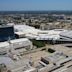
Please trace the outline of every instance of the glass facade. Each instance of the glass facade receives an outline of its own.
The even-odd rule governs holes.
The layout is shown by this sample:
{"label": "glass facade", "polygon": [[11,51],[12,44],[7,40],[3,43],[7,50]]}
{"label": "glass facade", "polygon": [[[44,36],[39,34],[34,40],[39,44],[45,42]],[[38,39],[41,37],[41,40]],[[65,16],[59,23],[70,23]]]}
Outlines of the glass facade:
{"label": "glass facade", "polygon": [[0,41],[5,41],[10,39],[8,38],[13,39],[15,38],[14,32],[14,29],[11,25],[11,27],[0,27]]}

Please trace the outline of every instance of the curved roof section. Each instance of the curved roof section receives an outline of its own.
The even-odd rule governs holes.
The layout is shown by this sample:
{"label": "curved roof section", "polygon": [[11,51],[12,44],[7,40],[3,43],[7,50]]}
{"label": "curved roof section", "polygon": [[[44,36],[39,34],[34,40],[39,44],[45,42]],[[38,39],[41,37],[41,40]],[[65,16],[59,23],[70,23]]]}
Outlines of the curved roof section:
{"label": "curved roof section", "polygon": [[33,27],[32,27],[25,25],[15,25],[14,28],[16,32],[22,32],[27,33],[31,33],[35,34],[39,31],[41,30],[36,29]]}

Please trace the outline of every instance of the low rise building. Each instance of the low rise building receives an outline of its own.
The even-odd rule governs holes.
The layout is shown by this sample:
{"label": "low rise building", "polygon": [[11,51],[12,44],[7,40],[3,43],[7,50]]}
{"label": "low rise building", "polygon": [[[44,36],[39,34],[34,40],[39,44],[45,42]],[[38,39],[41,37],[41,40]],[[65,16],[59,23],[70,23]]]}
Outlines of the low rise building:
{"label": "low rise building", "polygon": [[23,38],[19,39],[11,40],[7,42],[1,42],[0,45],[0,53],[6,53],[10,50],[16,53],[24,52],[25,49],[28,50],[32,49],[32,42],[26,38]]}

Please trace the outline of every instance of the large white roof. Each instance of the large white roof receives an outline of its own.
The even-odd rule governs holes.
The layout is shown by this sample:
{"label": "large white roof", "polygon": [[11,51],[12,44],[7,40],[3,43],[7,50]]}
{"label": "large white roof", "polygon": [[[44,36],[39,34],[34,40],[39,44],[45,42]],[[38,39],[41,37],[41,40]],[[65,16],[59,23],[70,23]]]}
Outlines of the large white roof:
{"label": "large white roof", "polygon": [[20,32],[15,32],[15,34],[20,35],[24,35],[24,32],[18,31]]}
{"label": "large white roof", "polygon": [[60,35],[65,37],[72,38],[72,31],[64,31],[66,32],[61,32]]}
{"label": "large white roof", "polygon": [[68,30],[60,29],[55,29],[51,30],[42,30],[37,33],[40,34],[44,34],[53,35],[57,35],[61,33],[62,32],[66,32]]}
{"label": "large white roof", "polygon": [[19,42],[30,41],[26,38],[19,38],[21,39],[17,39],[11,40],[11,43],[15,43]]}
{"label": "large white roof", "polygon": [[67,30],[61,29],[56,29],[52,30],[43,30],[38,33],[38,37],[35,39],[40,40],[38,39],[45,40],[56,40],[60,38],[60,35],[58,35],[62,32],[65,32]]}
{"label": "large white roof", "polygon": [[38,32],[39,30],[34,28],[34,27],[29,26],[25,25],[14,25],[14,27],[15,31],[19,32],[28,33],[34,33],[34,34]]}
{"label": "large white roof", "polygon": [[42,34],[38,36],[37,39],[37,40],[41,39],[42,40],[56,40],[60,38],[60,36],[58,35],[48,35],[44,34],[46,35],[43,34],[42,36]]}
{"label": "large white roof", "polygon": [[22,31],[26,29],[34,29],[34,27],[32,27],[25,25],[14,25],[14,28],[20,30],[18,31],[22,30]]}
{"label": "large white roof", "polygon": [[9,43],[7,42],[0,42],[0,47],[4,47],[9,46]]}
{"label": "large white roof", "polygon": [[32,34],[26,34],[25,36],[30,39],[35,39],[39,36]]}
{"label": "large white roof", "polygon": [[14,28],[19,32],[14,32],[19,35],[23,35],[23,33],[26,37],[30,38],[41,39],[39,38],[43,39],[47,39],[46,40],[50,38],[51,39],[59,39],[60,35],[62,32],[66,32],[68,30],[61,29],[47,30],[42,30],[36,29],[33,27],[25,25],[15,25]]}

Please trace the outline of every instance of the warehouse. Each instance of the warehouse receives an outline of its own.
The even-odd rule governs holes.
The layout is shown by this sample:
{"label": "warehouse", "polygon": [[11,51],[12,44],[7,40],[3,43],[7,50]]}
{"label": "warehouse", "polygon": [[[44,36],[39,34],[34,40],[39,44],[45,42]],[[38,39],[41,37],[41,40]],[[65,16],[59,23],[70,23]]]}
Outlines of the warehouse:
{"label": "warehouse", "polygon": [[72,34],[71,36],[72,32],[72,31],[68,30],[60,29],[46,30],[42,30],[36,29],[33,27],[25,25],[14,25],[15,32],[16,36],[16,38],[24,38],[25,37],[29,39],[34,39],[39,41],[42,40],[40,41],[45,41],[49,43],[53,43],[51,44],[57,43],[61,44],[62,43],[72,43]]}
{"label": "warehouse", "polygon": [[60,38],[59,34],[62,32],[63,32],[67,31],[63,29],[59,29],[49,30],[42,30],[36,29],[33,27],[32,27],[25,25],[14,25],[15,33],[17,35],[20,37],[26,37],[30,39],[43,40],[56,40]]}
{"label": "warehouse", "polygon": [[26,38],[23,38],[19,39],[11,40],[7,42],[1,42],[0,45],[0,53],[6,53],[10,50],[11,50],[16,53],[17,51],[17,53],[22,52],[26,49],[27,50],[33,49],[32,48],[32,42]]}
{"label": "warehouse", "polygon": [[14,25],[15,32],[23,32],[24,34],[28,33],[37,34],[37,32],[41,31],[37,29],[36,29],[33,27],[26,25]]}
{"label": "warehouse", "polygon": [[13,46],[13,50],[16,52],[23,52],[25,48],[27,50],[33,49],[32,48],[32,42],[26,38],[22,38],[13,40],[10,41],[12,48]]}
{"label": "warehouse", "polygon": [[7,42],[0,42],[0,55],[5,54],[7,53],[10,47],[9,48],[9,43]]}

